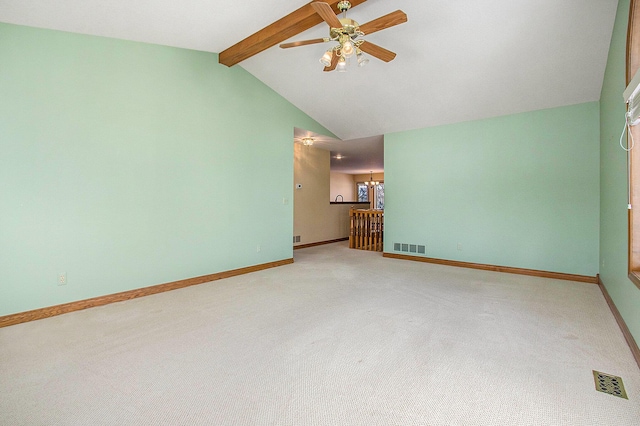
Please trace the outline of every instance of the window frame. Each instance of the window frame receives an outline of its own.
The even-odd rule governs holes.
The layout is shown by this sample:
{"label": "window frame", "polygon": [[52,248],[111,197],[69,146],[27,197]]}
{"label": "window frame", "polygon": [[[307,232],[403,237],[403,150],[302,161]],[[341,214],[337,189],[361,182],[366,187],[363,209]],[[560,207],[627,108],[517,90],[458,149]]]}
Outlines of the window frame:
{"label": "window frame", "polygon": [[[628,152],[629,191],[631,207],[628,211],[628,278],[640,289],[640,154],[636,148]],[[640,67],[640,1],[631,0],[630,4],[626,52],[626,66],[625,87],[629,83]],[[630,126],[629,131],[635,140],[640,142],[640,126]]]}
{"label": "window frame", "polygon": [[[374,209],[379,210],[384,210],[384,181],[380,181],[373,189],[373,198]],[[379,208],[379,203],[380,199],[381,198],[382,198],[382,208]],[[382,193],[382,197],[381,197],[380,196],[380,190]]]}
{"label": "window frame", "polygon": [[[378,203],[378,187],[382,186],[383,201],[384,199],[384,181],[379,181],[377,185],[371,185],[364,182],[356,182],[356,197],[358,202],[368,202],[370,205],[370,209],[375,210],[384,210],[382,209],[377,209]],[[360,200],[360,192],[359,190],[361,186],[365,186],[367,195],[367,200]]]}
{"label": "window frame", "polygon": [[[363,182],[357,182],[356,185],[356,197],[358,202],[370,202],[369,189],[368,185],[367,185]],[[361,200],[360,197],[360,189],[363,185],[366,189],[367,200]]]}

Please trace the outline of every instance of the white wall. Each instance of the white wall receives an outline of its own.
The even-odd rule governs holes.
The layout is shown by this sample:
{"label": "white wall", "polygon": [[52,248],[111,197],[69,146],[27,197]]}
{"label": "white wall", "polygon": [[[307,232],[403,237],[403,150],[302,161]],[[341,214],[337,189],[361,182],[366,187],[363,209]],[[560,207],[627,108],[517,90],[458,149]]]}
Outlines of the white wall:
{"label": "white wall", "polygon": [[385,209],[385,252],[393,252],[395,243],[425,244],[427,257],[468,262],[583,275],[594,277],[598,272],[599,230],[599,163],[599,106],[597,102],[581,104],[449,125],[414,130],[385,135],[386,202]]}
{"label": "white wall", "polygon": [[[330,204],[330,183],[331,179],[330,166],[330,151],[294,144],[294,184],[301,184],[302,188],[294,190],[294,236],[301,236],[301,241],[293,245],[301,245],[344,238],[349,236],[349,204]],[[350,178],[351,188],[355,186]],[[346,180],[343,176],[338,179]],[[347,196],[344,201],[348,201]]]}
{"label": "white wall", "polygon": [[339,172],[330,172],[330,201],[336,201],[337,195],[342,195],[343,199],[339,199],[338,201],[343,201],[348,202],[356,200],[355,195],[355,187],[353,175]]}
{"label": "white wall", "polygon": [[[291,145],[295,127],[326,134],[326,130],[239,66],[230,68],[220,65],[216,54],[0,23],[0,298],[0,316],[291,258],[292,202],[293,151]],[[66,274],[66,285],[57,286],[57,275]]]}

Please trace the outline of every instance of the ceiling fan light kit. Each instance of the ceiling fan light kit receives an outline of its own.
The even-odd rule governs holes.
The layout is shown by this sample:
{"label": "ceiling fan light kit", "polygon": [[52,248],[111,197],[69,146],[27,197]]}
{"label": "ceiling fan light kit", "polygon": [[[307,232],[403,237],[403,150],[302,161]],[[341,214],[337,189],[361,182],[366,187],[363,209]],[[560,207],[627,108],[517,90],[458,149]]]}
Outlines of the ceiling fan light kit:
{"label": "ceiling fan light kit", "polygon": [[283,49],[311,44],[335,41],[339,44],[326,51],[320,59],[325,71],[331,71],[346,72],[347,60],[355,55],[359,68],[369,63],[369,59],[363,54],[365,52],[386,62],[393,60],[397,54],[360,38],[372,33],[406,22],[407,18],[405,13],[399,10],[378,18],[365,24],[361,25],[354,20],[346,17],[346,13],[351,7],[351,3],[347,1],[340,1],[337,5],[338,10],[345,15],[339,20],[328,3],[316,1],[310,4],[316,12],[330,27],[329,37],[289,43],[279,44]]}
{"label": "ceiling fan light kit", "polygon": [[366,57],[364,55],[361,50],[358,49],[357,52],[357,56],[358,66],[362,67],[369,63],[369,59]]}
{"label": "ceiling fan light kit", "polygon": [[333,55],[333,50],[327,50],[323,56],[321,57],[320,62],[326,67],[330,66],[332,61]]}
{"label": "ceiling fan light kit", "polygon": [[336,67],[337,71],[340,72],[346,72],[346,61],[344,57],[340,57],[340,58]]}

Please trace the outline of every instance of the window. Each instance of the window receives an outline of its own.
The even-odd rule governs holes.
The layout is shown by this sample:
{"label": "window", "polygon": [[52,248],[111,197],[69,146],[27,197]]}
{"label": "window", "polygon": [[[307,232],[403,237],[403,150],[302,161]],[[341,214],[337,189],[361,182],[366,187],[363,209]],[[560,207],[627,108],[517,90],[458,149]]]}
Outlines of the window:
{"label": "window", "polygon": [[357,193],[358,197],[357,201],[360,202],[367,202],[369,201],[368,194],[368,188],[366,184],[362,183],[357,183]]}
{"label": "window", "polygon": [[[629,157],[629,194],[632,207],[629,211],[628,221],[629,225],[629,251],[628,258],[629,277],[640,289],[640,147],[637,147],[628,153]],[[630,7],[627,42],[626,67],[626,83],[628,84],[640,67],[640,5],[640,1],[631,0]],[[640,125],[630,127],[630,131],[636,142],[640,141]]]}
{"label": "window", "polygon": [[[358,202],[371,202],[371,208],[375,209],[384,210],[384,182],[379,182],[377,185],[370,187],[366,184],[362,182],[357,183],[357,188]],[[369,196],[371,193],[371,197]]]}
{"label": "window", "polygon": [[375,186],[375,209],[383,210],[384,208],[384,183],[382,182]]}

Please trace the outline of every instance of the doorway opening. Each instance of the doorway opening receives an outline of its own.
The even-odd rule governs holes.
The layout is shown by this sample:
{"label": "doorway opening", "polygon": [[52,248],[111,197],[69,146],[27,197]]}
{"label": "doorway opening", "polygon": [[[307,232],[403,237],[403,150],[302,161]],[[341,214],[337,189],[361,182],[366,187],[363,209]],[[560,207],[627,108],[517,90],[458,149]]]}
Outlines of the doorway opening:
{"label": "doorway opening", "polygon": [[[296,128],[294,134],[293,245],[295,249],[342,241],[349,241],[352,231],[351,210],[384,210],[384,137],[382,136],[344,141]],[[366,200],[360,188],[366,181]],[[378,243],[378,251],[382,251],[382,244]]]}

